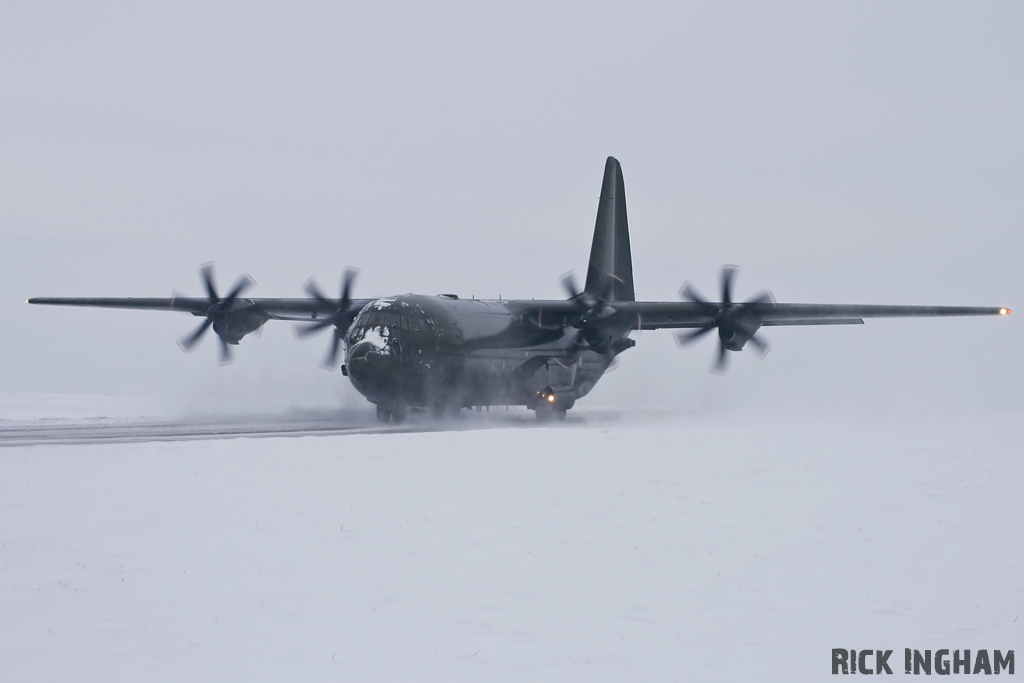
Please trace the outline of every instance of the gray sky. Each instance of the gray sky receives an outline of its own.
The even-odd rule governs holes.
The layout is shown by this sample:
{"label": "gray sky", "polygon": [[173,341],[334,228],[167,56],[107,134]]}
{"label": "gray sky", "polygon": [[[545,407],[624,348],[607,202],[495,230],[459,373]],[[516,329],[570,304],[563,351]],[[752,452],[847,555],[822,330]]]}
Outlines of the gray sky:
{"label": "gray sky", "polygon": [[333,292],[346,264],[362,268],[357,295],[452,291],[464,296],[561,298],[560,274],[585,267],[605,156],[619,157],[625,174],[638,299],[673,299],[685,279],[714,295],[721,263],[740,264],[739,295],[770,288],[780,301],[1011,306],[1022,310],[1011,319],[875,321],[859,328],[767,330],[774,349],[762,363],[753,352],[736,355],[726,377],[709,376],[713,341],[677,351],[669,333],[645,333],[592,395],[590,404],[669,403],[714,410],[768,405],[807,409],[1024,409],[1021,251],[1024,246],[1024,8],[1018,3],[670,3],[358,4],[296,3],[51,4],[0,3],[0,306],[1,392],[144,394],[202,406],[324,405],[360,401],[341,376],[316,367],[328,339],[298,342],[287,324],[269,324],[261,337],[243,339],[233,366],[218,368],[212,338],[187,356],[174,343],[200,320],[175,314],[26,307],[28,296],[158,296],[201,293],[197,265],[215,260],[222,289],[244,271],[258,280],[252,296],[297,296],[308,275]]}

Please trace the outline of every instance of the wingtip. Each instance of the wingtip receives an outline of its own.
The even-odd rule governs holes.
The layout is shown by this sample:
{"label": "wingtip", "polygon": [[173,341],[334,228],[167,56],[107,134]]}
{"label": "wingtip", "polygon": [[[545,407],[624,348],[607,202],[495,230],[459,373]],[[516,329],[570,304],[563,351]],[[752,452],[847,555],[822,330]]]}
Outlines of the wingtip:
{"label": "wingtip", "polygon": [[999,309],[999,315],[1003,316],[1007,316],[1011,314],[1012,310],[1004,307]]}

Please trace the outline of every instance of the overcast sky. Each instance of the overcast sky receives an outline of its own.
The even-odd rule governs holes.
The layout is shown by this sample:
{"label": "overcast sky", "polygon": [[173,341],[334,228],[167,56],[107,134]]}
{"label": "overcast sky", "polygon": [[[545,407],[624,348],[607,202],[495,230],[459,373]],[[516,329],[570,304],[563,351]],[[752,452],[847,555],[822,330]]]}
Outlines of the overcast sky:
{"label": "overcast sky", "polygon": [[[219,368],[212,336],[190,355],[174,344],[200,321],[181,314],[27,307],[29,296],[160,296],[201,293],[198,265],[215,260],[222,290],[244,271],[258,282],[252,296],[297,296],[310,274],[333,292],[346,265],[362,268],[356,295],[456,292],[465,297],[560,298],[559,276],[569,269],[584,273],[605,157],[623,162],[638,299],[671,300],[687,279],[712,296],[722,263],[739,263],[738,296],[770,288],[781,302],[1006,305],[1024,312],[1020,258],[1024,239],[1024,6],[1017,2],[659,3],[277,3],[84,3],[0,3],[0,344],[0,391],[144,395],[184,405],[242,407],[360,403],[344,378],[317,367],[328,340],[296,341],[288,324],[269,323],[261,338],[244,339],[231,366]],[[773,351],[761,362],[752,351],[733,355],[727,376],[709,376],[714,340],[677,350],[668,332],[646,332],[587,401],[592,405],[673,404],[696,410],[788,405],[801,409],[1024,409],[1024,334],[1019,315],[1006,319],[872,321],[860,328],[767,329]]]}

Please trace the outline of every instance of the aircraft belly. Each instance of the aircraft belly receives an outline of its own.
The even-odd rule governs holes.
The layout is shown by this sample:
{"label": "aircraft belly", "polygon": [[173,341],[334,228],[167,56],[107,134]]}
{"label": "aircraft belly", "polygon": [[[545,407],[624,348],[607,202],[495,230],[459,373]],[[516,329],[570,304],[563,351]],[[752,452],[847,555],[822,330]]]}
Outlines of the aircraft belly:
{"label": "aircraft belly", "polygon": [[471,393],[479,399],[479,405],[496,404],[524,405],[530,402],[535,394],[548,389],[577,398],[586,395],[602,376],[609,363],[605,356],[588,350],[568,352],[563,348],[528,349],[476,351],[465,358],[464,372],[465,384],[473,389]]}

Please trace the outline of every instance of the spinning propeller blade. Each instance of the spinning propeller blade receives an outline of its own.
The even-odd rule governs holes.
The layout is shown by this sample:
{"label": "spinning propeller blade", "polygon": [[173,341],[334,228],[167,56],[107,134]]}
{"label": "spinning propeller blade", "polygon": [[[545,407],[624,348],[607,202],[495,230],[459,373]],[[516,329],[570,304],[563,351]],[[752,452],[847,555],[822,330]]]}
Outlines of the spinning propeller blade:
{"label": "spinning propeller blade", "polygon": [[304,337],[317,333],[329,327],[334,327],[333,336],[326,355],[321,365],[327,369],[336,369],[342,339],[359,311],[352,306],[351,293],[358,270],[348,267],[343,274],[340,291],[341,295],[339,300],[329,300],[321,291],[312,278],[307,281],[304,288],[308,295],[330,310],[328,316],[315,322],[296,325],[295,330],[297,336]]}
{"label": "spinning propeller blade", "polygon": [[718,348],[712,371],[722,373],[727,366],[727,351],[741,349],[748,341],[757,348],[763,357],[769,347],[767,343],[757,336],[756,331],[760,324],[759,320],[750,317],[751,310],[760,304],[774,303],[774,299],[770,293],[764,292],[742,303],[733,303],[732,294],[732,283],[738,268],[732,265],[722,266],[720,277],[721,287],[721,301],[717,303],[707,301],[687,281],[680,291],[680,296],[698,305],[710,319],[707,324],[692,331],[676,333],[676,341],[681,346],[694,342],[714,329],[718,331]]}
{"label": "spinning propeller blade", "polygon": [[[255,283],[248,275],[242,275],[226,297],[222,299],[218,294],[215,282],[213,263],[205,263],[200,268],[200,276],[207,294],[208,307],[206,313],[206,318],[195,331],[178,342],[180,347],[186,351],[191,351],[206,333],[208,329],[221,319],[230,314],[232,305],[243,292]],[[231,362],[231,352],[225,339],[220,336],[221,346],[221,364]]]}

